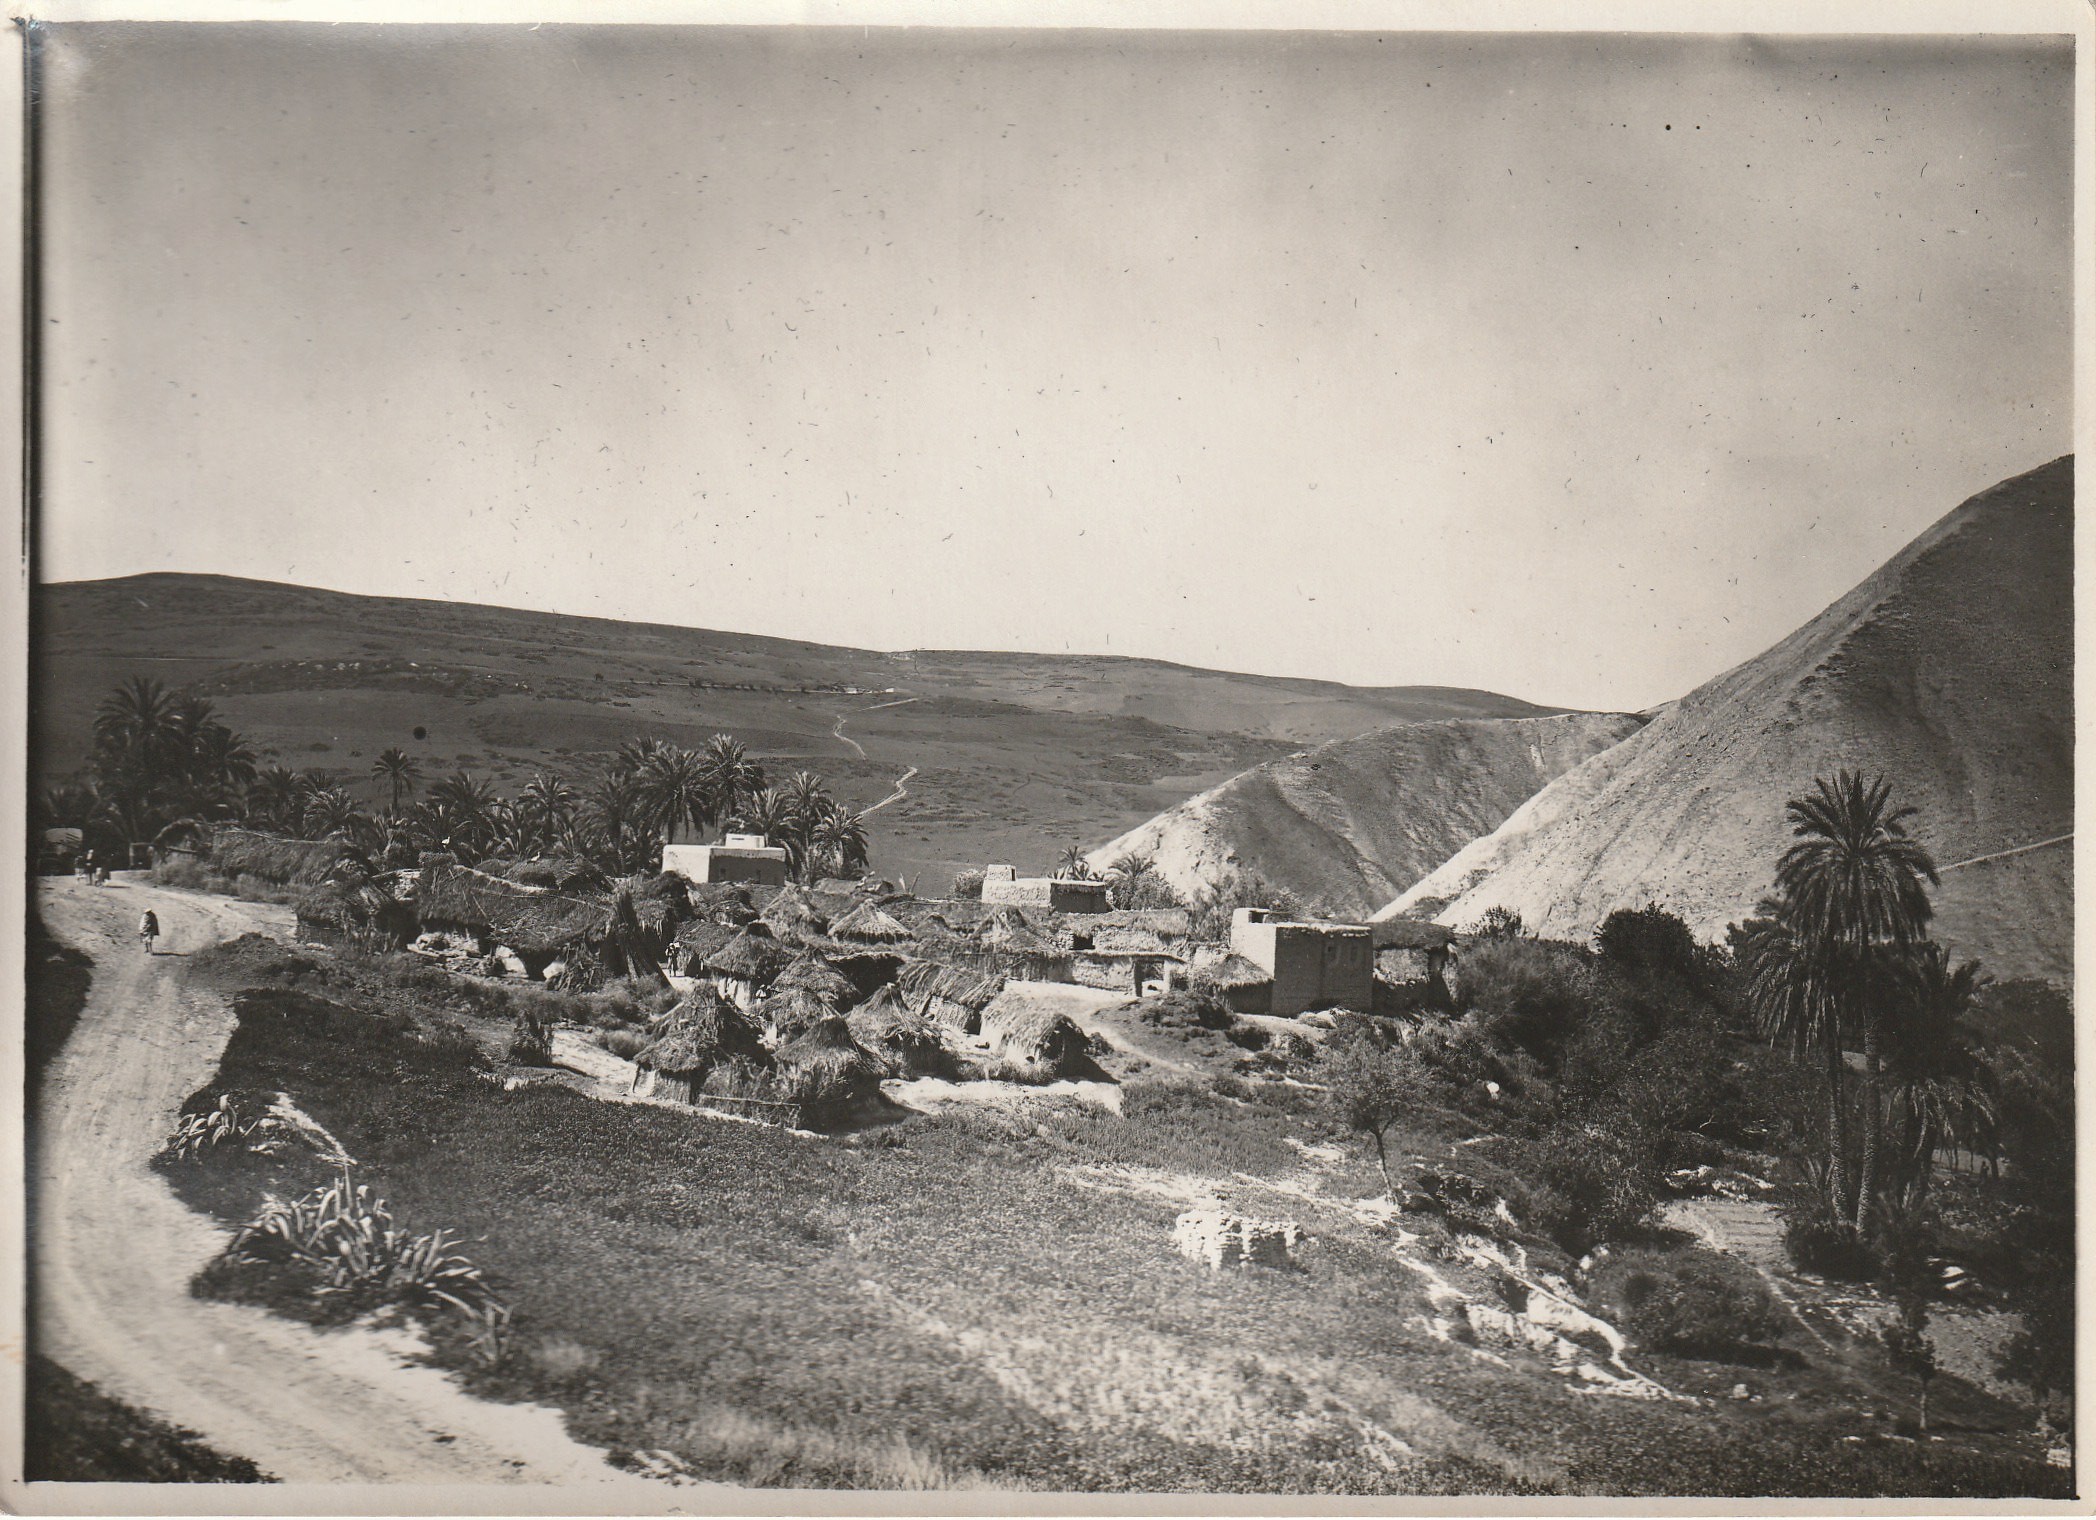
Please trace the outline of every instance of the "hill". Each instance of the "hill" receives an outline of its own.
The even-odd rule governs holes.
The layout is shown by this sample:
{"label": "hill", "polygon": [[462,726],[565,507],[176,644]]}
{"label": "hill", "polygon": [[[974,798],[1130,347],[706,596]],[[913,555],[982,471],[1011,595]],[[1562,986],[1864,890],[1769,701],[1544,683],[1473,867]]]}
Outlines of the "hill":
{"label": "hill", "polygon": [[32,772],[38,785],[62,780],[83,764],[93,707],[118,681],[141,673],[200,690],[270,761],[331,771],[371,798],[370,759],[389,745],[408,749],[429,779],[463,767],[512,788],[543,767],[574,779],[593,756],[646,732],[693,744],[720,730],[735,733],[775,773],[815,768],[848,803],[866,807],[891,794],[905,773],[904,795],[868,818],[876,870],[912,880],[995,858],[1038,869],[1074,839],[1106,837],[1248,766],[1315,742],[1406,719],[1532,715],[1548,710],[1488,693],[1431,687],[1355,688],[1335,683],[1226,673],[1133,658],[926,651],[887,653],[704,630],[424,600],[372,597],[209,575],[158,574],[38,587],[33,598]]}
{"label": "hill", "polygon": [[2072,962],[2073,729],[2073,462],[2070,456],[1998,485],[1959,506],[1841,600],[1765,653],[1699,687],[1622,744],[1570,771],[1390,904],[1380,916],[1429,913],[1461,926],[1494,905],[1513,909],[1541,933],[1582,939],[1613,909],[1656,901],[1681,912],[1700,936],[1716,937],[1770,889],[1773,863],[1788,840],[1783,806],[1817,776],[1845,766],[1888,777],[1899,800],[1920,809],[1912,827],[1943,869],[1935,932],[1957,955],[1979,957],[1993,974],[2069,978]]}
{"label": "hill", "polygon": [[1184,897],[1195,898],[1250,872],[1333,914],[1364,916],[1481,834],[1491,831],[1540,787],[1638,730],[1641,720],[1628,715],[1575,713],[1542,718],[1455,719],[1390,726],[1259,765],[1170,809],[1093,853],[1100,868],[1134,854],[1154,857],[1162,876]]}

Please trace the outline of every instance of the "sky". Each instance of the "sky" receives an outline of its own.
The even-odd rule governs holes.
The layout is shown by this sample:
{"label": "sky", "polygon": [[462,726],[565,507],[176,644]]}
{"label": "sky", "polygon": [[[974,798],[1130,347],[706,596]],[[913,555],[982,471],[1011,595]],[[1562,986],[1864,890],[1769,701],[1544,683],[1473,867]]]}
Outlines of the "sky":
{"label": "sky", "polygon": [[2072,47],[2070,40],[1435,34],[160,25],[52,27],[45,47],[44,475],[37,574],[47,582],[181,569],[873,646],[1085,651],[1365,684],[1478,686],[1549,704],[1635,710],[1670,699],[1782,638],[1969,495],[2071,448]]}

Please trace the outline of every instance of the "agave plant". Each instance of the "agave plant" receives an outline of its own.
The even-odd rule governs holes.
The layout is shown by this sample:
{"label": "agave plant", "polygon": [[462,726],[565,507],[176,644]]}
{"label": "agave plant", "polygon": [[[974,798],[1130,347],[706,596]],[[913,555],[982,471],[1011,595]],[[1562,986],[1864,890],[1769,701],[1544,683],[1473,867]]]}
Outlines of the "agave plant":
{"label": "agave plant", "polygon": [[352,1296],[369,1303],[396,1303],[428,1309],[448,1308],[465,1317],[486,1354],[499,1359],[510,1313],[479,1267],[456,1248],[461,1242],[442,1227],[425,1234],[411,1234],[395,1223],[385,1202],[365,1184],[353,1184],[346,1167],[339,1179],[296,1200],[270,1199],[227,1249],[233,1259],[298,1265],[313,1274],[316,1297]]}
{"label": "agave plant", "polygon": [[243,1117],[230,1094],[221,1094],[212,1110],[183,1116],[162,1151],[163,1156],[171,1160],[195,1163],[223,1145],[233,1144],[241,1148],[255,1148],[256,1137],[281,1128],[277,1121],[266,1115],[250,1119]]}

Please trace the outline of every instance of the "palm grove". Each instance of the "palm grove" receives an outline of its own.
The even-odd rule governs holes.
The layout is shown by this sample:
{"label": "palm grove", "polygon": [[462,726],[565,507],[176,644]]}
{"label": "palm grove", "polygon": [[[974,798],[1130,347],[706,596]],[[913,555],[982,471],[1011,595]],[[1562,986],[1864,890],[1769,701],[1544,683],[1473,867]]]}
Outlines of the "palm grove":
{"label": "palm grove", "polygon": [[591,862],[612,876],[650,869],[676,832],[728,826],[768,835],[788,852],[790,868],[801,879],[864,874],[869,846],[860,815],[833,798],[821,776],[802,770],[776,786],[736,739],[723,733],[695,751],[647,737],[628,741],[574,781],[545,771],[505,798],[488,779],[463,771],[429,780],[407,752],[391,747],[374,759],[364,780],[377,794],[375,804],[362,801],[338,773],[260,764],[252,747],[215,715],[210,701],[136,677],[111,692],[95,713],[91,756],[82,779],[49,789],[39,800],[43,826],[80,828],[89,846],[121,858],[133,844],[159,841],[188,826],[230,822],[303,839],[336,841],[378,866],[412,864],[423,850],[445,849],[464,861],[558,856]]}

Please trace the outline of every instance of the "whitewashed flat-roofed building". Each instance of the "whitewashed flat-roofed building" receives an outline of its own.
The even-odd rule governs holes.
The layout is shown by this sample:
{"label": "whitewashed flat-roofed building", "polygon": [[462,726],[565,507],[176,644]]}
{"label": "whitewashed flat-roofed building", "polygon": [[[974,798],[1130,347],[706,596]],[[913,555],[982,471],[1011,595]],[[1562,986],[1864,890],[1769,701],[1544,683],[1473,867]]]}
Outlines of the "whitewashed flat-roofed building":
{"label": "whitewashed flat-roofed building", "polygon": [[717,845],[669,844],[663,847],[662,870],[683,876],[694,883],[744,882],[780,886],[785,885],[788,875],[787,851],[770,845],[766,836],[730,833]]}

